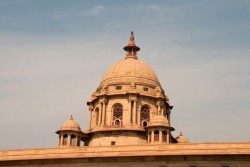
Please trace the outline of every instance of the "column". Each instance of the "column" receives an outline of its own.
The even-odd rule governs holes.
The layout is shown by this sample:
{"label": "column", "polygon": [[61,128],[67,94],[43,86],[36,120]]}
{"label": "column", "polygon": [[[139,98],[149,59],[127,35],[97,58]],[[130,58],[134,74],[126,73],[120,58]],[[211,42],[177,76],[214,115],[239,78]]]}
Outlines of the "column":
{"label": "column", "polygon": [[68,134],[67,146],[70,146],[71,142],[71,136],[72,135]]}
{"label": "column", "polygon": [[131,101],[132,100],[128,99],[128,116],[130,126],[132,122],[132,112],[131,105]]}
{"label": "column", "polygon": [[170,143],[169,140],[170,142],[170,138],[169,131],[167,131],[167,143]]}
{"label": "column", "polygon": [[89,129],[91,129],[92,119],[92,112],[93,110],[90,106],[89,108],[89,112],[88,125]]}
{"label": "column", "polygon": [[76,137],[75,146],[78,146],[78,138],[79,138],[77,134]]}
{"label": "column", "polygon": [[164,108],[165,107],[161,106],[161,115],[164,116]]}
{"label": "column", "polygon": [[133,100],[133,109],[132,107],[133,113],[133,124],[136,124],[136,100]]}
{"label": "column", "polygon": [[154,143],[154,130],[152,130],[151,133],[151,143]]}
{"label": "column", "polygon": [[169,125],[171,125],[170,120],[171,120],[170,117],[170,111],[168,111],[167,115],[168,113],[168,117]]}
{"label": "column", "polygon": [[158,106],[157,109],[157,113],[159,116],[160,112],[160,104],[156,105]]}
{"label": "column", "polygon": [[137,125],[140,126],[140,115],[141,107],[138,107],[138,110],[136,110],[137,112]]}
{"label": "column", "polygon": [[98,126],[102,125],[101,124],[101,120],[102,110],[102,106],[99,106],[99,112],[98,110],[99,113],[98,118],[99,116],[98,121]]}
{"label": "column", "polygon": [[159,143],[162,143],[162,130],[159,130]]}
{"label": "column", "polygon": [[102,125],[105,126],[106,122],[106,104],[104,101],[102,104],[103,109],[102,110]]}
{"label": "column", "polygon": [[60,139],[59,143],[59,146],[62,146],[63,139],[63,135],[60,135],[59,141]]}

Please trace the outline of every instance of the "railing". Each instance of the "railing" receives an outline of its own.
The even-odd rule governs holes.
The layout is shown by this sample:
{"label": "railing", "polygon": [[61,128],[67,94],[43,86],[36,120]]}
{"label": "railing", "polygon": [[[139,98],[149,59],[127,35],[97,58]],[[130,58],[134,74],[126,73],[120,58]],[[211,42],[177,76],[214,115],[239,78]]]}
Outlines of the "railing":
{"label": "railing", "polygon": [[105,125],[104,128],[125,128],[125,126],[123,125]]}
{"label": "railing", "polygon": [[162,141],[165,142],[167,141],[167,135],[162,135]]}
{"label": "railing", "polygon": [[154,134],[154,141],[159,141],[159,134]]}

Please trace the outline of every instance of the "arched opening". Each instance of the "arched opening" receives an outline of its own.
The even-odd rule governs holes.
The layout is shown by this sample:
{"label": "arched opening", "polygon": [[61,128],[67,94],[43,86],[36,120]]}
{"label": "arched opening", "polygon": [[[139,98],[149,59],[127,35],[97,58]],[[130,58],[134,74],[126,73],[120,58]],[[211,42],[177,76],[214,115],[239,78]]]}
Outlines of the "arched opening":
{"label": "arched opening", "polygon": [[145,105],[143,106],[142,106],[140,114],[140,118],[141,122],[140,120],[140,125],[145,127],[146,125],[147,127],[147,122],[151,121],[150,120],[150,113],[149,106]]}
{"label": "arched opening", "polygon": [[78,139],[77,142],[77,146],[80,146],[80,139]]}
{"label": "arched opening", "polygon": [[71,146],[75,146],[76,144],[76,137],[73,133],[73,135],[71,135],[71,139],[70,144]]}
{"label": "arched opening", "polygon": [[116,126],[119,126],[120,125],[120,121],[118,120],[116,120],[115,123]]}
{"label": "arched opening", "polygon": [[154,141],[159,141],[159,131],[157,130],[155,131],[154,132]]}
{"label": "arched opening", "polygon": [[149,143],[151,143],[151,138],[152,132],[150,130],[149,134],[148,138],[149,136]]}
{"label": "arched opening", "polygon": [[96,125],[98,125],[99,117],[99,108],[96,108],[95,111],[95,119]]}
{"label": "arched opening", "polygon": [[62,145],[65,146],[67,145],[68,137],[68,135],[66,134],[64,134],[63,137]]}
{"label": "arched opening", "polygon": [[123,111],[122,105],[120,104],[115,104],[113,107],[113,125],[118,126],[122,125]]}
{"label": "arched opening", "polygon": [[167,142],[167,132],[164,130],[162,133],[162,142]]}

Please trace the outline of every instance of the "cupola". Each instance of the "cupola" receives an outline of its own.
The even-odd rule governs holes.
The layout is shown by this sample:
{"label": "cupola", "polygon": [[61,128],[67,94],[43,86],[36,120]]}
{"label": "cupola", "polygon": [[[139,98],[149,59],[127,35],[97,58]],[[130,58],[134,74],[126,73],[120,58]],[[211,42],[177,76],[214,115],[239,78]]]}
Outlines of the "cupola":
{"label": "cupola", "polygon": [[70,119],[66,120],[62,125],[60,129],[56,132],[59,136],[59,141],[58,143],[59,147],[79,147],[80,145],[80,141],[82,141],[84,136],[85,136],[83,132],[82,132],[80,127],[78,123],[73,119],[73,116],[71,116]]}

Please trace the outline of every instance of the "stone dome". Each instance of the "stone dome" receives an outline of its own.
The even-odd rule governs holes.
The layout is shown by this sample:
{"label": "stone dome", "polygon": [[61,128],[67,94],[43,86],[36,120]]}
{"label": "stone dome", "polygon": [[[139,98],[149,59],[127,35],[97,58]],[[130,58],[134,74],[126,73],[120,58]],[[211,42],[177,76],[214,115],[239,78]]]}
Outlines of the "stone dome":
{"label": "stone dome", "polygon": [[176,136],[176,140],[179,141],[177,142],[181,144],[190,143],[188,139],[187,137],[186,139],[185,135],[184,137],[181,131],[180,134],[177,138]]}
{"label": "stone dome", "polygon": [[73,119],[72,115],[69,120],[65,121],[61,127],[60,130],[70,130],[77,131],[81,131],[81,129],[78,123],[74,120]]}
{"label": "stone dome", "polygon": [[156,86],[160,87],[160,84],[158,79],[155,73],[154,72],[148,65],[141,61],[137,59],[131,58],[124,58],[126,59],[120,61],[109,68],[103,77],[100,85],[108,85],[112,83],[113,84],[126,83],[130,84],[131,82],[144,84],[150,84],[156,87]]}
{"label": "stone dome", "polygon": [[166,117],[165,117],[161,115],[156,115],[158,116],[153,117],[151,121],[150,122],[149,126],[165,126],[169,127],[169,122]]}

